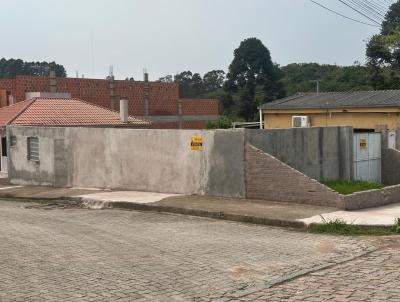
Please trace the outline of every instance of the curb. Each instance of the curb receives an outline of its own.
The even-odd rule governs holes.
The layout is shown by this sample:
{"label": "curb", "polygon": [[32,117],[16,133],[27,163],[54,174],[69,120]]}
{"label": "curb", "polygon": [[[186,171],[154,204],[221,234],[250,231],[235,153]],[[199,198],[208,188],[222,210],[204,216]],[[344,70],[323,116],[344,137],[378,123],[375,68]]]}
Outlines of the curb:
{"label": "curb", "polygon": [[[40,201],[48,202],[60,200],[65,202],[72,201],[82,204],[84,207],[92,209],[118,209],[133,210],[151,212],[168,213],[222,220],[254,224],[278,227],[283,227],[304,230],[308,230],[313,225],[320,225],[320,223],[315,223],[307,224],[301,221],[269,218],[250,215],[243,215],[195,209],[149,204],[145,204],[120,201],[112,201],[114,202],[96,200],[84,197],[62,197],[54,198],[32,197],[17,197],[10,194],[0,194],[0,199],[8,199],[31,202]],[[377,228],[385,230],[392,228],[392,225],[353,225],[365,229]]]}
{"label": "curb", "polygon": [[[256,216],[235,214],[194,209],[189,209],[176,207],[155,205],[135,203],[119,201],[113,202],[101,201],[83,197],[63,197],[55,198],[27,197],[16,197],[10,194],[0,194],[0,199],[11,199],[24,201],[49,201],[62,200],[67,202],[72,201],[78,202],[85,205],[90,208],[91,204],[93,208],[102,209],[120,209],[144,211],[151,212],[168,213],[207,218],[254,224],[281,227],[285,227],[306,230],[307,226],[304,222],[292,220],[276,219]],[[95,205],[101,205],[98,207]]]}
{"label": "curb", "polygon": [[[158,205],[134,203],[119,201],[113,202],[103,202],[102,207],[104,209],[120,209],[144,211],[150,212],[169,213],[200,217],[246,223],[282,227],[286,227],[300,229],[306,229],[307,227],[305,223],[298,221],[292,220],[276,219],[246,215],[234,214],[202,210]],[[93,204],[95,207],[99,202],[98,200],[94,200],[78,197],[71,198],[63,198],[63,200],[68,200],[77,201],[88,205]]]}

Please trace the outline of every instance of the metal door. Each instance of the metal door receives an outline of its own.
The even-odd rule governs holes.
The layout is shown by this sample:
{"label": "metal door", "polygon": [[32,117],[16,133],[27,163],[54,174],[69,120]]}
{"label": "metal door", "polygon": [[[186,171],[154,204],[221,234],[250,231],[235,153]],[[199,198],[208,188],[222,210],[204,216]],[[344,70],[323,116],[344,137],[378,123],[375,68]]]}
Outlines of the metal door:
{"label": "metal door", "polygon": [[354,133],[354,176],[355,180],[360,180],[372,182],[381,182],[381,133]]}

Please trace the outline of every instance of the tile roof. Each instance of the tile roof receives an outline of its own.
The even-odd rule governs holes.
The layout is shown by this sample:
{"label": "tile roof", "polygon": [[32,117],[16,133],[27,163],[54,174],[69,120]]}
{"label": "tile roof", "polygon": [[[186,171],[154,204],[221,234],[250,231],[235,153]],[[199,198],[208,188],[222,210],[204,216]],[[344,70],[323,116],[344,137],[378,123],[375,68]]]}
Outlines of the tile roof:
{"label": "tile roof", "polygon": [[277,100],[261,105],[261,109],[314,109],[321,108],[325,109],[336,108],[351,108],[362,107],[366,108],[371,107],[400,107],[400,90],[386,90],[384,91],[364,91],[342,92],[309,93],[299,93],[293,96]]}
{"label": "tile roof", "polygon": [[32,125],[55,126],[83,126],[87,125],[98,126],[103,125],[132,127],[136,126],[141,127],[150,125],[150,122],[138,119],[131,116],[128,119],[128,123],[121,122],[119,112],[105,108],[77,99],[63,99],[41,98],[35,98],[35,99],[23,101],[10,106],[0,108],[0,126],[11,125]]}
{"label": "tile roof", "polygon": [[33,102],[33,100],[28,100],[20,102],[19,102],[13,105],[8,106],[6,107],[0,108],[0,126],[4,126],[8,124],[15,118]]}

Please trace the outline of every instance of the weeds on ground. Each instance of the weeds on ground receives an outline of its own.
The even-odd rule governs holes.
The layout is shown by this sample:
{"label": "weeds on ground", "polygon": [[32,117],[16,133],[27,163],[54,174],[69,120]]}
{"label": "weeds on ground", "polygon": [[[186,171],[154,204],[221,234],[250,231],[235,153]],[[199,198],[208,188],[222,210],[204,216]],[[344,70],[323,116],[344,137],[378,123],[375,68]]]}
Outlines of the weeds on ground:
{"label": "weeds on ground", "polygon": [[379,183],[375,183],[364,181],[325,181],[324,184],[334,190],[341,194],[346,195],[348,195],[357,192],[365,191],[375,189],[381,189],[385,186]]}
{"label": "weeds on ground", "polygon": [[389,235],[400,234],[400,218],[396,219],[395,224],[391,227],[358,226],[353,224],[347,224],[344,220],[340,219],[328,220],[321,216],[323,220],[323,223],[317,224],[312,224],[308,227],[308,231],[312,233],[340,235],[351,236],[385,236]]}
{"label": "weeds on ground", "polygon": [[400,218],[397,218],[395,222],[395,224],[393,228],[393,229],[395,233],[400,234]]}

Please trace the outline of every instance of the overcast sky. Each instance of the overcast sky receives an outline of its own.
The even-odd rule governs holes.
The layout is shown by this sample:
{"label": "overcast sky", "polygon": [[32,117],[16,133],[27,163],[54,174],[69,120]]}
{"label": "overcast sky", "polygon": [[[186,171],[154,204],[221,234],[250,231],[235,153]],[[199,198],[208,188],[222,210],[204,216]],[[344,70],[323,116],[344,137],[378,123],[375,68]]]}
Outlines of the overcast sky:
{"label": "overcast sky", "polygon": [[[209,70],[220,69],[226,70],[233,57],[233,51],[244,38],[257,37],[270,49],[273,60],[281,65],[297,62],[313,62],[346,65],[352,64],[356,61],[365,62],[365,41],[379,29],[346,20],[327,11],[306,0],[86,0],[0,0],[0,57],[19,58],[30,61],[42,60],[55,61],[65,66],[69,76],[74,77],[77,70],[86,77],[104,78],[108,73],[109,65],[114,65],[114,75],[119,79],[132,76],[138,80],[142,79],[142,70],[146,67],[150,75],[150,79],[154,80],[163,75],[189,70],[203,74]],[[319,2],[347,15],[361,19],[336,0],[319,0]]]}

